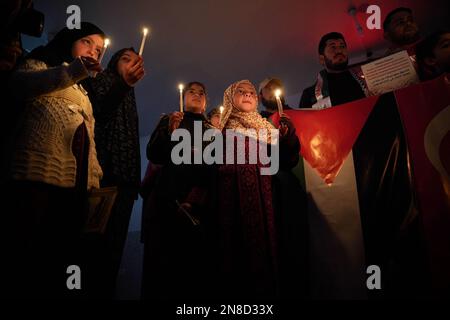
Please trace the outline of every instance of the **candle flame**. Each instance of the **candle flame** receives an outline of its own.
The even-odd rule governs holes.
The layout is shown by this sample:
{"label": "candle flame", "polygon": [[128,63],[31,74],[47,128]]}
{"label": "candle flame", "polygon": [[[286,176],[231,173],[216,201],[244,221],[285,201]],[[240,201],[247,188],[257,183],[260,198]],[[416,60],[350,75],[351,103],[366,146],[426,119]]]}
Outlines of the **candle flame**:
{"label": "candle flame", "polygon": [[110,39],[108,38],[106,38],[104,42],[104,48],[107,48],[108,47],[110,43]]}
{"label": "candle flame", "polygon": [[224,109],[223,105],[222,107],[221,105],[219,108],[221,115],[223,113]]}
{"label": "candle flame", "polygon": [[149,30],[147,29],[149,28],[143,28],[143,33],[145,37],[147,35]]}
{"label": "candle flame", "polygon": [[178,87],[180,91],[183,91],[184,87],[183,84],[179,84],[179,86]]}
{"label": "candle flame", "polygon": [[278,99],[281,95],[281,91],[282,90],[278,89],[276,90],[275,91],[275,95]]}

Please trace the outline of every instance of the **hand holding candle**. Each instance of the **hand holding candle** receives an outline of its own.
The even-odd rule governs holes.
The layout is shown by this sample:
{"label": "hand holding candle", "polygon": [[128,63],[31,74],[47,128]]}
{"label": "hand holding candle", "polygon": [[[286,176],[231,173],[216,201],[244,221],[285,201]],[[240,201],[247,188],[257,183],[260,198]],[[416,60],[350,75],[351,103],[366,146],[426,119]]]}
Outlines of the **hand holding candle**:
{"label": "hand holding candle", "polygon": [[147,29],[149,28],[143,28],[143,35],[141,43],[139,52],[139,56],[142,56],[144,48],[146,38],[149,30]]}
{"label": "hand holding candle", "polygon": [[110,39],[106,38],[104,42],[104,46],[100,57],[98,61],[99,64],[101,64],[101,62],[110,43]]}
{"label": "hand holding candle", "polygon": [[183,112],[183,91],[184,87],[183,84],[179,84],[178,89],[179,87],[179,102],[180,112]]}
{"label": "hand holding candle", "polygon": [[278,110],[280,117],[282,116],[283,112],[283,108],[280,97],[281,95],[281,91],[282,90],[279,89],[275,90],[275,95],[277,103],[278,109]]}

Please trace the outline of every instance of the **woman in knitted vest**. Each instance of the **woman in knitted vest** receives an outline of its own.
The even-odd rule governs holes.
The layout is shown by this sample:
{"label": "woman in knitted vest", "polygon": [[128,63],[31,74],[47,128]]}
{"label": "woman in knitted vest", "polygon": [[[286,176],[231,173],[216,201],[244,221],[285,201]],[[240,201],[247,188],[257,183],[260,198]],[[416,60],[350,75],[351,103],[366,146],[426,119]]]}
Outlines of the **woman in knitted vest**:
{"label": "woman in knitted vest", "polygon": [[[68,276],[67,269],[70,265],[77,264],[77,243],[85,218],[88,189],[99,188],[99,181],[102,176],[102,171],[97,159],[94,138],[94,120],[92,107],[86,92],[78,82],[88,77],[90,73],[102,71],[97,61],[103,47],[104,33],[92,23],[83,22],[80,29],[63,29],[46,46],[35,49],[25,60],[12,75],[12,88],[19,104],[25,106],[17,128],[12,156],[11,172],[12,184],[11,188],[14,211],[12,224],[13,238],[18,247],[13,250],[13,279],[18,295],[27,295],[43,297],[60,297],[74,294],[77,290],[69,291],[66,281]],[[35,272],[26,277],[30,269]]]}

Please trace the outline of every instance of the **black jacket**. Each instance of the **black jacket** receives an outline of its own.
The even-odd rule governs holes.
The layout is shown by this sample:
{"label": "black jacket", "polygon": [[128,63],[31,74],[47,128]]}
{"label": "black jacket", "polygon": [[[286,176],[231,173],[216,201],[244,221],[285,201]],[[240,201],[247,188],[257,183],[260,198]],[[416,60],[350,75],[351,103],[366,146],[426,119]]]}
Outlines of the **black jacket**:
{"label": "black jacket", "polygon": [[[328,90],[332,105],[334,106],[360,99],[365,98],[365,94],[361,86],[348,70],[340,73],[335,73],[321,72],[323,76],[324,86]],[[315,90],[316,82],[313,86],[305,88],[299,103],[299,108],[311,108],[317,101],[315,94]]]}

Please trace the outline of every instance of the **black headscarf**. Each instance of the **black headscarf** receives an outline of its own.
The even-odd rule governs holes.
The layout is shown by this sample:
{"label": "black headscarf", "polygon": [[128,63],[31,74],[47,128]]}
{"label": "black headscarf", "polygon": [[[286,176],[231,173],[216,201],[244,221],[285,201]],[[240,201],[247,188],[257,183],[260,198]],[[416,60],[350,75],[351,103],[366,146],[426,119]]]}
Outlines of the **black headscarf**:
{"label": "black headscarf", "polygon": [[53,39],[45,46],[41,46],[33,50],[25,59],[33,59],[42,61],[51,67],[60,65],[64,62],[70,63],[74,59],[72,56],[72,51],[73,43],[82,38],[94,34],[98,34],[105,38],[104,32],[99,28],[93,24],[88,22],[81,22],[81,29],[69,29],[66,27],[57,33]]}
{"label": "black headscarf", "polygon": [[118,63],[123,54],[128,51],[131,51],[137,54],[133,47],[129,47],[131,48],[124,48],[120,50],[115,53],[114,54],[110,60],[107,66],[107,70],[108,69],[117,75],[119,75],[117,68]]}

